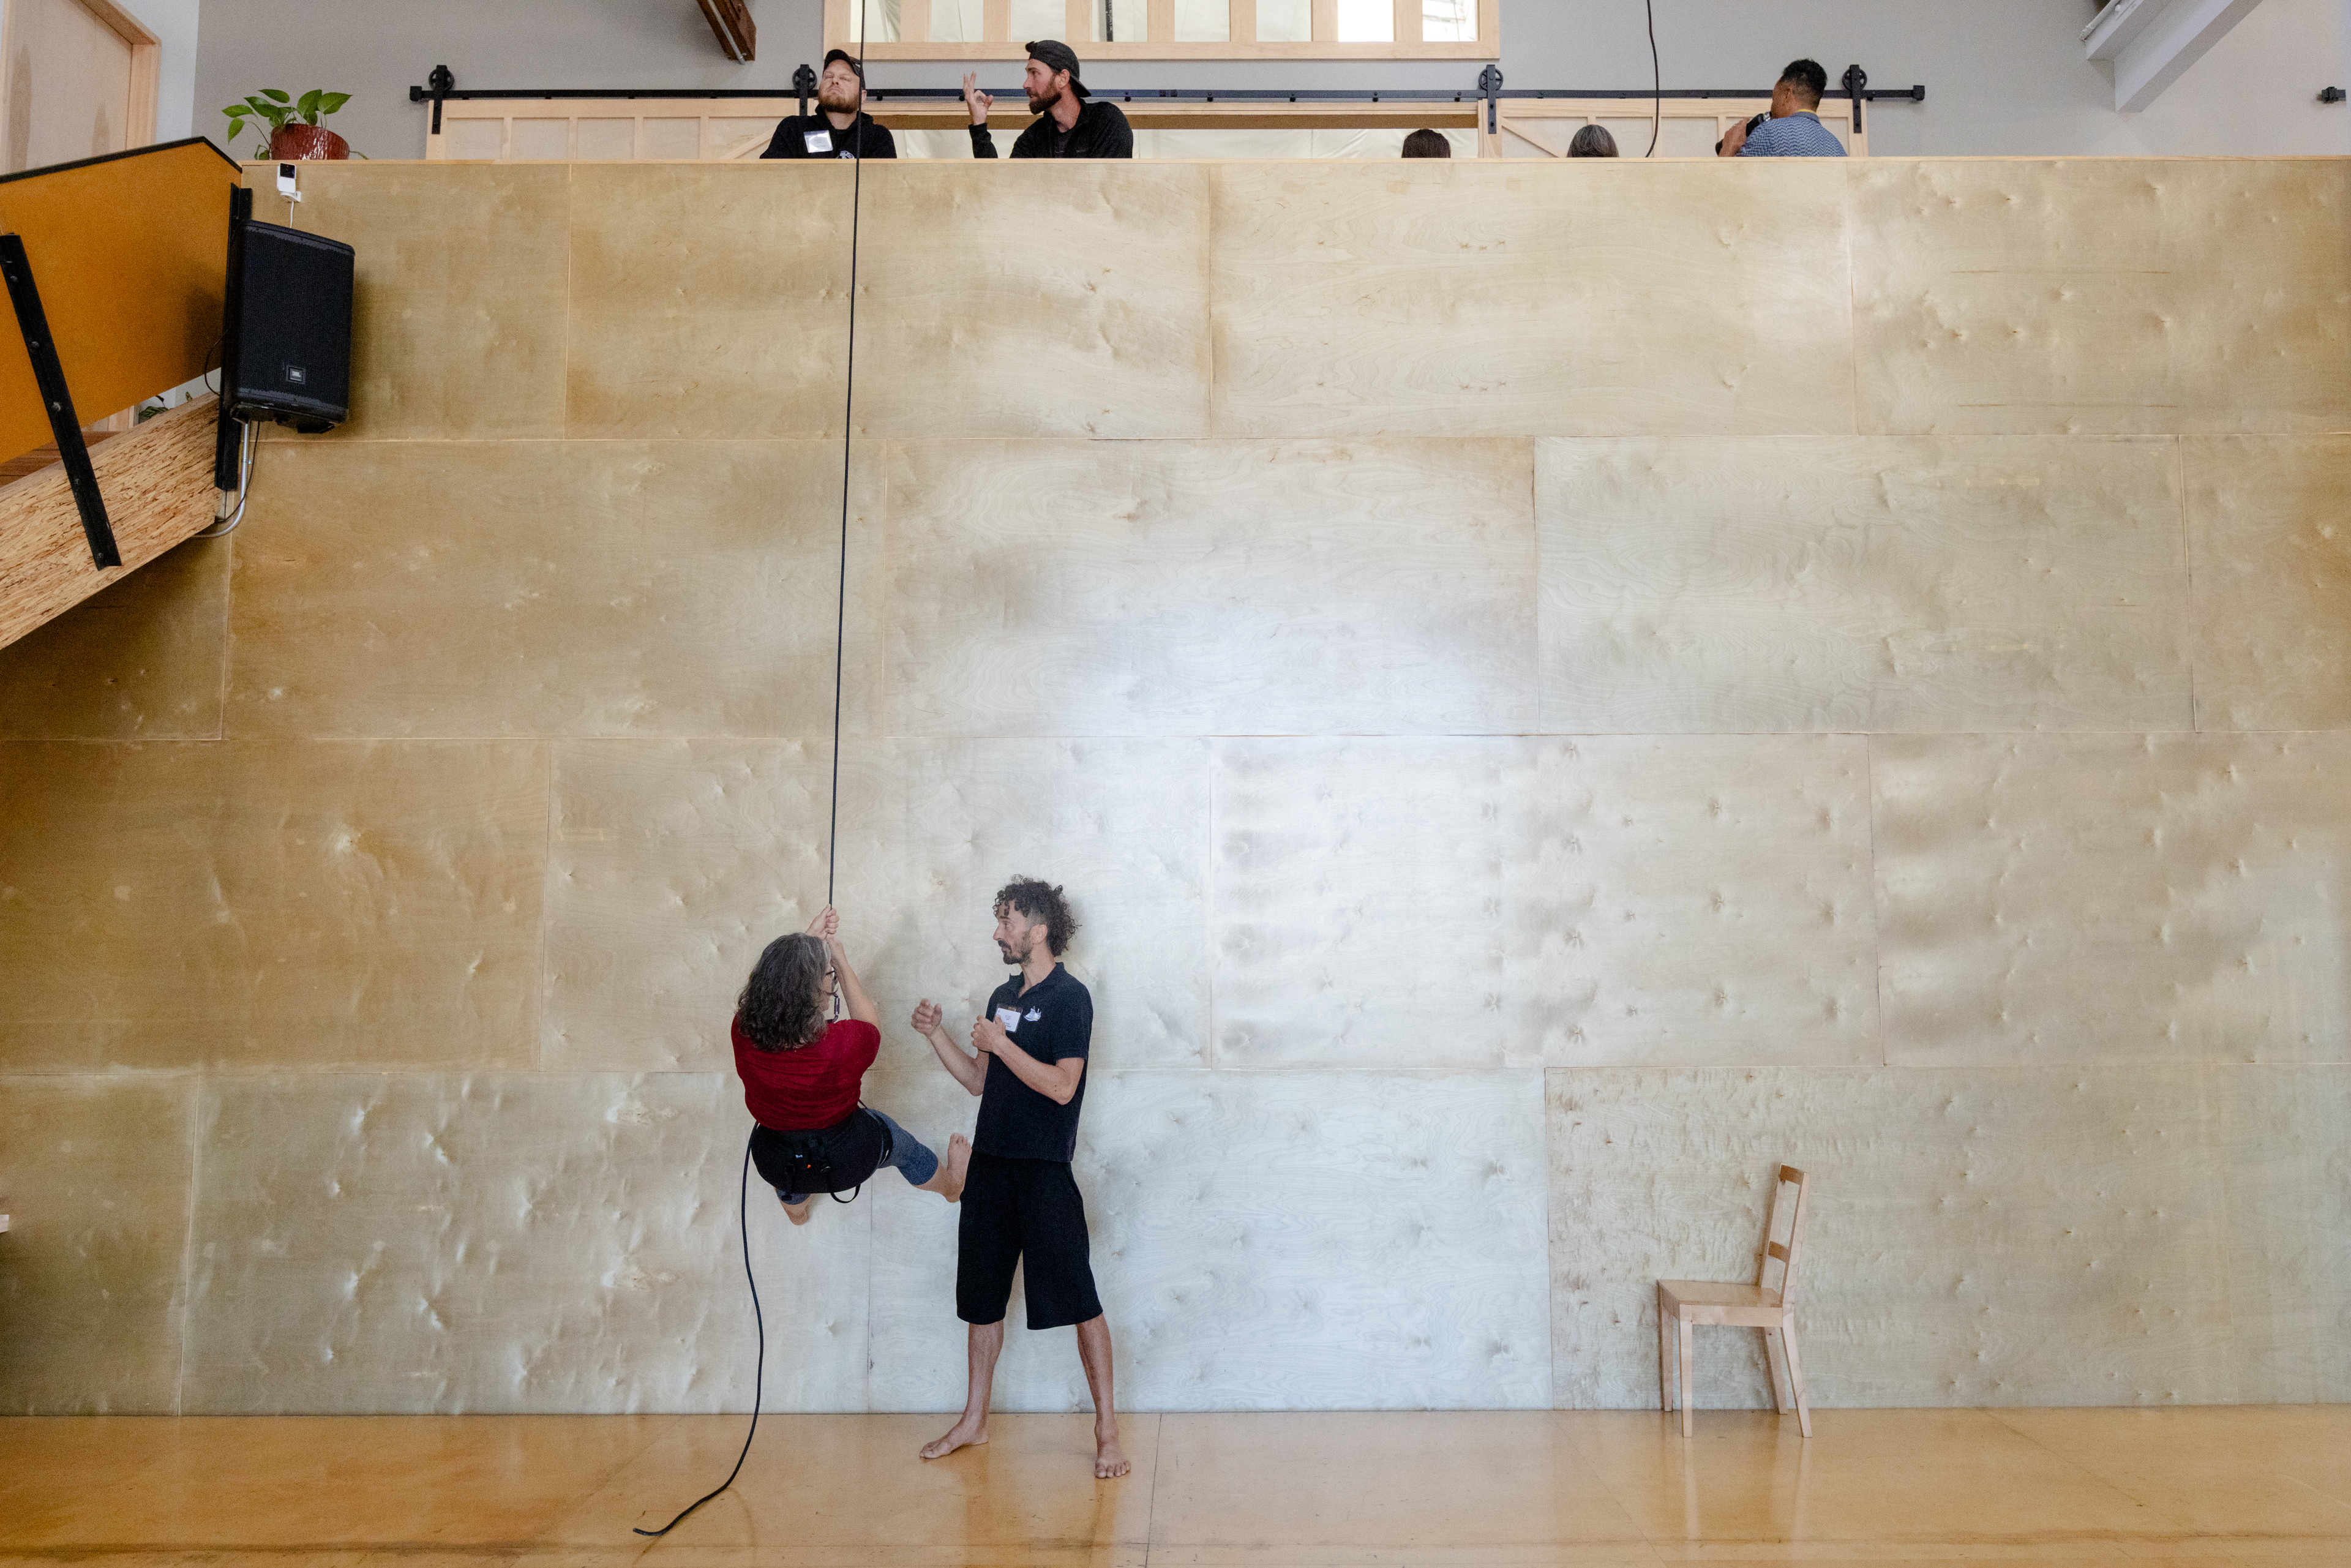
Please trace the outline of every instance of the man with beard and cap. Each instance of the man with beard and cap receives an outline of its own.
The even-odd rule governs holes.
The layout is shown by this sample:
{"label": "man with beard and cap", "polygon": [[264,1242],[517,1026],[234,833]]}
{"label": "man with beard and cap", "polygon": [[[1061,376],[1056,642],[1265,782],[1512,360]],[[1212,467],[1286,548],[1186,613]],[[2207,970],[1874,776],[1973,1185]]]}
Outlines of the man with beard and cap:
{"label": "man with beard and cap", "polygon": [[894,159],[896,155],[893,134],[862,111],[863,89],[862,62],[837,47],[827,53],[817,92],[818,113],[788,117],[780,121],[762,159],[840,158]]}
{"label": "man with beard and cap", "polygon": [[[1080,61],[1067,44],[1050,39],[1028,43],[1024,83],[1029,111],[1039,117],[1019,134],[1009,155],[1013,158],[1134,158],[1134,134],[1124,116],[1113,104],[1090,101],[1090,93],[1080,78]],[[976,73],[966,74],[964,96],[973,120],[969,127],[974,158],[993,159],[998,155],[986,120],[993,99],[977,89]]]}

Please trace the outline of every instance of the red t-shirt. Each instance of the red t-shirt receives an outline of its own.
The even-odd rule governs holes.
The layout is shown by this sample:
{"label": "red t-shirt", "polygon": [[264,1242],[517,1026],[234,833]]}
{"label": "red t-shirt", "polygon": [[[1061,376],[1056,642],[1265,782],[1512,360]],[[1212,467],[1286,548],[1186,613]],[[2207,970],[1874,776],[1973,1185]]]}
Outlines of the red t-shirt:
{"label": "red t-shirt", "polygon": [[779,1131],[814,1130],[831,1126],[848,1117],[859,1104],[862,1079],[877,1057],[881,1038],[876,1026],[851,1019],[832,1022],[816,1042],[797,1049],[768,1051],[755,1046],[741,1030],[739,1017],[730,1027],[737,1072],[744,1084],[747,1107],[760,1124]]}

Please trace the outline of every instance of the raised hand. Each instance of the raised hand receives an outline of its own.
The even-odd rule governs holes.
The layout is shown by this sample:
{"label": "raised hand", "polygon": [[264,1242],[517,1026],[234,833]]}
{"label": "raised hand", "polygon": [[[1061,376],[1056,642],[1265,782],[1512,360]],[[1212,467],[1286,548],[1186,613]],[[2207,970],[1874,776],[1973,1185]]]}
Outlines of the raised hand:
{"label": "raised hand", "polygon": [[923,998],[914,1009],[911,1019],[912,1025],[918,1034],[927,1038],[941,1028],[943,1021],[943,1009],[927,998]]}
{"label": "raised hand", "polygon": [[963,87],[963,94],[973,125],[984,124],[993,101],[992,96],[978,89],[977,72],[966,72]]}
{"label": "raised hand", "polygon": [[839,916],[834,907],[828,904],[817,914],[808,929],[808,934],[818,936],[829,943],[834,939],[838,933]]}

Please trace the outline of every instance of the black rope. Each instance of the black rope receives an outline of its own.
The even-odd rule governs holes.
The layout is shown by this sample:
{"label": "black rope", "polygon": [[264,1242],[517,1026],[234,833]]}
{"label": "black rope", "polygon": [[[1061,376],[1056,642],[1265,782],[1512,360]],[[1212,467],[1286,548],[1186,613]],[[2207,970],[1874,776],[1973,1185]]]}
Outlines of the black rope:
{"label": "black rope", "polygon": [[[845,643],[846,561],[850,509],[854,373],[855,320],[865,119],[861,90],[858,116],[852,122],[852,228],[849,290],[850,299],[843,439],[843,474],[840,524],[840,558],[836,628],[836,671],[832,727],[831,789],[827,853],[827,904],[832,904],[837,843],[841,734]],[[741,1451],[726,1479],[658,1530],[633,1529],[639,1536],[662,1537],[701,1506],[731,1488],[747,1458],[761,1412],[765,1346],[764,1322],[748,1248],[747,1197],[753,1143],[747,1139],[738,1204],[738,1217],[746,1277],[754,1310],[758,1345],[751,1420]],[[865,0],[861,0],[858,37],[865,37]]]}
{"label": "black rope", "polygon": [[1654,0],[1645,0],[1647,21],[1648,37],[1653,57],[1653,126],[1652,140],[1645,158],[1653,157],[1656,148],[1661,127],[1662,107],[1662,77],[1655,30]]}
{"label": "black rope", "polygon": [[746,1275],[758,1326],[758,1353],[755,1378],[755,1397],[750,1427],[734,1468],[722,1484],[693,1503],[658,1530],[634,1529],[635,1534],[653,1538],[664,1535],[691,1513],[731,1487],[747,1459],[760,1412],[760,1392],[764,1375],[764,1322],[750,1260],[747,1237],[747,1181],[751,1160],[751,1144],[747,1138],[738,1211]]}

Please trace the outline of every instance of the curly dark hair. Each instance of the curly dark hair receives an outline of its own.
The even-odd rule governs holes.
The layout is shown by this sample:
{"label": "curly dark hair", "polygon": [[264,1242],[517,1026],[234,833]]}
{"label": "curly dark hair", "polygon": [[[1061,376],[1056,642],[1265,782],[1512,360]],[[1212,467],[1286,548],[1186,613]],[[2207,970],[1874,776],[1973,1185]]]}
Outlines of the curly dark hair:
{"label": "curly dark hair", "polygon": [[1079,929],[1061,888],[1032,877],[1017,876],[998,891],[993,904],[994,913],[1000,918],[1008,907],[1033,920],[1044,919],[1048,931],[1048,946],[1053,956],[1061,956]]}
{"label": "curly dark hair", "polygon": [[814,935],[797,933],[777,938],[764,949],[738,999],[738,1019],[744,1035],[760,1051],[797,1050],[820,1038],[826,1027],[820,982],[829,961],[824,942]]}

